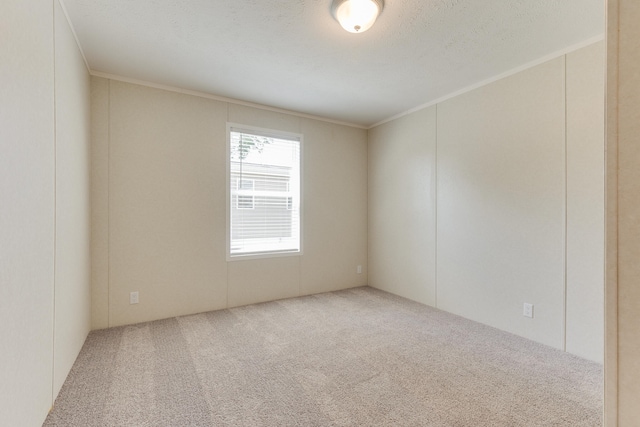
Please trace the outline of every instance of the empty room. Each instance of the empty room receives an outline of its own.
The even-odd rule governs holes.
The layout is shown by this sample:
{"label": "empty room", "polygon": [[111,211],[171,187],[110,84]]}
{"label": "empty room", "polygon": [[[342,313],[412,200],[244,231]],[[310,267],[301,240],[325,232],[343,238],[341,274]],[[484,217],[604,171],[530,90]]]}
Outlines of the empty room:
{"label": "empty room", "polygon": [[460,1],[454,0],[138,0],[3,0],[0,13],[0,426],[292,426],[623,427],[640,425],[640,263],[640,142],[640,7],[631,0]]}

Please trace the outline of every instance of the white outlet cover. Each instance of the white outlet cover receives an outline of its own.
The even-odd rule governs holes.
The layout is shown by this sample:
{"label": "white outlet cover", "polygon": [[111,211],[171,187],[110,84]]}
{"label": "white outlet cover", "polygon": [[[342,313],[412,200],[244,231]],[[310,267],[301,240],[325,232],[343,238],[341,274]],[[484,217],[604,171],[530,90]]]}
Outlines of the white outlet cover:
{"label": "white outlet cover", "polygon": [[138,291],[136,291],[130,293],[130,304],[138,304],[139,302],[139,295]]}
{"label": "white outlet cover", "polygon": [[523,316],[531,318],[533,318],[533,308],[534,308],[533,304],[528,303],[524,303],[523,308]]}

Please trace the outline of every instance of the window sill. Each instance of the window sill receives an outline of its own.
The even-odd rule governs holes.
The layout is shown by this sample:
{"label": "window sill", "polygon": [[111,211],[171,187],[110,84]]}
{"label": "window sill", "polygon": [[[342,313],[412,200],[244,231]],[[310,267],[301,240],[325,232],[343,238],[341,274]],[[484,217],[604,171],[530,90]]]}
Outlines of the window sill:
{"label": "window sill", "polygon": [[227,254],[227,262],[242,261],[259,259],[276,258],[285,257],[300,256],[304,253],[300,250],[298,251],[283,251],[265,252],[261,252],[241,254]]}

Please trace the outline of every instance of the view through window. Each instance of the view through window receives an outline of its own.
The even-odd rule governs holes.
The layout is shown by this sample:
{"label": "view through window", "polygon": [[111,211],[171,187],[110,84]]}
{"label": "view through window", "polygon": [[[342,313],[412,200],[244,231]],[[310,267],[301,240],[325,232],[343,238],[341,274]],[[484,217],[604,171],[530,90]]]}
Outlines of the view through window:
{"label": "view through window", "polygon": [[229,189],[230,193],[229,214],[229,257],[286,253],[299,253],[301,249],[301,214],[300,210],[301,190],[300,178],[301,146],[302,139],[300,135],[280,134],[272,131],[255,129],[246,129],[230,126],[229,135]]}

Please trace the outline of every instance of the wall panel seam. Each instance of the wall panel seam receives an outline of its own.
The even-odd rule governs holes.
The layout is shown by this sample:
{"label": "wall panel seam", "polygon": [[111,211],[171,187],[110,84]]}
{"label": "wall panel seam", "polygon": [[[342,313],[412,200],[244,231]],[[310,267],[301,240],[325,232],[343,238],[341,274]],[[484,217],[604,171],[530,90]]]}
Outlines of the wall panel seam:
{"label": "wall panel seam", "polygon": [[55,397],[55,366],[56,310],[56,265],[57,243],[57,130],[56,97],[56,45],[55,41],[56,31],[56,23],[55,0],[50,2],[52,9],[52,59],[53,83],[52,87],[53,95],[53,159],[53,258],[53,281],[52,304],[52,325],[51,329],[52,337],[51,383],[51,408],[53,408]]}
{"label": "wall panel seam", "polygon": [[438,309],[438,140],[438,104],[435,104],[435,140],[434,179],[434,203],[435,207],[434,212],[434,306]]}
{"label": "wall panel seam", "polygon": [[562,330],[563,338],[563,351],[567,352],[567,316],[568,278],[568,217],[569,213],[568,200],[569,200],[568,193],[568,130],[568,97],[567,62],[568,55],[564,55],[564,63],[563,68],[564,74],[563,78],[564,100],[564,230],[563,241],[564,249],[564,266],[563,289],[563,326]]}
{"label": "wall panel seam", "polygon": [[107,236],[107,315],[107,327],[111,327],[111,301],[110,297],[111,291],[111,259],[110,255],[111,251],[111,229],[110,225],[111,215],[111,138],[111,80],[107,79],[107,84],[107,165]]}

